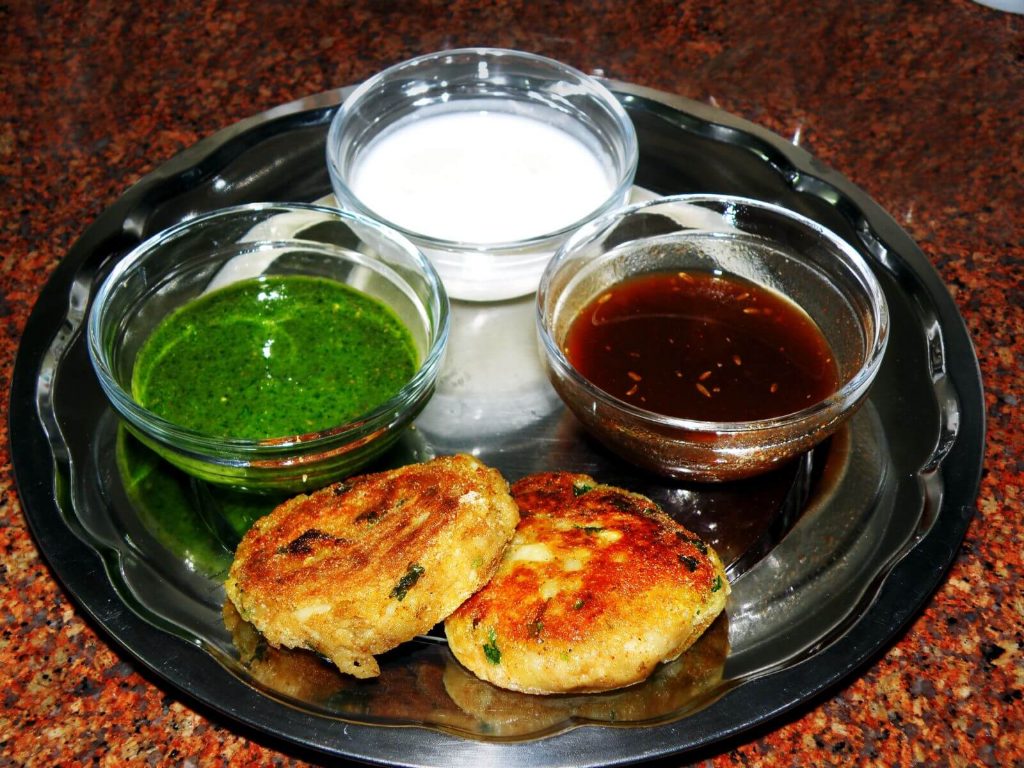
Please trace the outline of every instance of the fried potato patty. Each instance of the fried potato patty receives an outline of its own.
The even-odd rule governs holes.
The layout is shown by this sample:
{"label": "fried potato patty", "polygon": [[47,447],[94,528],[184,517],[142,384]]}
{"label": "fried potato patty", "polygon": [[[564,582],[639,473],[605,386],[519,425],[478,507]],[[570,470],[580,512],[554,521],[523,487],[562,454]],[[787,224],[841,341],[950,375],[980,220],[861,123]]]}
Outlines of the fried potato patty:
{"label": "fried potato patty", "polygon": [[528,476],[511,485],[522,519],[493,579],[446,620],[445,628],[450,648],[458,660],[476,675],[503,688],[532,693],[592,692],[618,688],[646,679],[660,662],[673,660],[694,643],[723,610],[730,590],[720,558],[710,547],[643,496],[597,483],[587,475],[552,472]]}
{"label": "fried potato patty", "polygon": [[429,630],[490,579],[514,531],[519,515],[503,476],[470,456],[459,455],[359,477],[289,500],[255,523],[239,545],[224,588],[243,618],[253,624],[271,645],[308,649],[326,656],[342,671],[358,677],[375,677],[380,671],[375,656]]}

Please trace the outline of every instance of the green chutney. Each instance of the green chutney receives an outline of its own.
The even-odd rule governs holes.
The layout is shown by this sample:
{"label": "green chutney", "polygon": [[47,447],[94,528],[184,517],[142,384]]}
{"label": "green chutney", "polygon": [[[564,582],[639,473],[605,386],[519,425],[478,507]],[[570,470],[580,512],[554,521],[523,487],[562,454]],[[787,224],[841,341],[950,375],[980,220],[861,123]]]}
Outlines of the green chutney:
{"label": "green chutney", "polygon": [[411,334],[389,307],[360,291],[325,278],[288,275],[247,279],[216,290],[175,310],[162,320],[142,345],[133,370],[132,395],[140,404],[174,424],[208,434],[255,440],[310,433],[343,424],[379,406],[401,390],[417,370],[418,358]]}

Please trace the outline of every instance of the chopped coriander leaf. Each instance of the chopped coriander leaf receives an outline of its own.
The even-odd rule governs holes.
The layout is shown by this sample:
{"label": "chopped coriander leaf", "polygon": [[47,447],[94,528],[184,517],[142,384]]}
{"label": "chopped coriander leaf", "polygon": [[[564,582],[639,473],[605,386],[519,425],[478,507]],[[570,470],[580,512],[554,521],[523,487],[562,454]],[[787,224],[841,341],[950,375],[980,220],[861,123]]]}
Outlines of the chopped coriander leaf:
{"label": "chopped coriander leaf", "polygon": [[409,567],[405,575],[403,575],[391,593],[391,597],[401,601],[405,598],[410,588],[414,586],[424,572],[424,568],[420,564],[412,563]]}
{"label": "chopped coriander leaf", "polygon": [[574,496],[578,497],[584,494],[593,489],[594,485],[587,483],[578,481],[573,483],[573,490]]}
{"label": "chopped coriander leaf", "polygon": [[485,656],[490,663],[496,665],[500,663],[501,657],[500,650],[497,645],[496,631],[492,628],[488,631],[488,642],[482,646]]}

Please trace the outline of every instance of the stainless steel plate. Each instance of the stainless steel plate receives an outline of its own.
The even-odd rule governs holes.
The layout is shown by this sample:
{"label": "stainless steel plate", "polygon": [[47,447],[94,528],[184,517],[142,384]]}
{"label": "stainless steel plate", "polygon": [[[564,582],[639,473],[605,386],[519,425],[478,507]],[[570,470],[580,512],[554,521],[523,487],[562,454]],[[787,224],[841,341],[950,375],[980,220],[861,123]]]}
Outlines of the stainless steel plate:
{"label": "stainless steel plate", "polygon": [[784,139],[711,107],[622,83],[610,83],[637,126],[642,151],[637,184],[659,194],[702,192],[740,194],[786,205],[830,227],[861,250],[875,267],[891,305],[893,336],[872,397],[846,430],[808,456],[763,478],[722,486],[685,485],[644,474],[617,460],[584,436],[542,376],[536,354],[531,300],[454,305],[452,349],[433,400],[385,465],[464,450],[501,469],[510,480],[541,468],[578,471],[651,495],[682,522],[715,543],[729,564],[734,589],[726,615],[693,650],[640,686],[604,695],[543,698],[504,693],[472,678],[452,658],[436,631],[384,656],[382,678],[369,683],[346,679],[307,654],[267,651],[247,626],[224,616],[221,580],[239,533],[274,500],[237,497],[180,476],[123,433],[98,388],[87,359],[82,326],[92,292],[113,263],[139,241],[190,214],[245,201],[312,201],[329,193],[323,139],[341,91],[293,103],[244,121],[190,148],[134,186],[87,230],[53,275],[29,320],[16,364],[11,403],[12,452],[22,503],[40,549],[68,590],[115,642],[185,696],[194,697],[228,720],[314,752],[403,765],[476,765],[488,761],[581,766],[627,762],[694,750],[771,720],[863,668],[922,606],[956,553],[973,510],[983,453],[984,414],[979,372],[965,327],[939,278],[907,234],[859,189]]}

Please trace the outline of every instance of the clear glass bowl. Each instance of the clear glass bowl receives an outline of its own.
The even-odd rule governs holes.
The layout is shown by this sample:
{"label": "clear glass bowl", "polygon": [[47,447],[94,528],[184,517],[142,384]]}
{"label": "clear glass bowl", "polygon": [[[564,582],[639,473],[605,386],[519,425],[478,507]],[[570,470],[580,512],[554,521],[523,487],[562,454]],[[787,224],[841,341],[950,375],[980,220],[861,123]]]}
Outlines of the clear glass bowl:
{"label": "clear glass bowl", "polygon": [[[481,301],[508,299],[533,293],[546,264],[567,236],[585,222],[626,203],[638,162],[637,138],[632,122],[613,94],[597,80],[554,60],[523,52],[486,48],[472,48],[438,52],[400,63],[367,80],[346,99],[333,119],[327,138],[327,163],[335,196],[340,206],[374,218],[404,233],[433,260],[452,298]],[[428,117],[486,113],[526,117],[567,133],[588,148],[602,167],[610,192],[590,210],[566,220],[551,229],[510,241],[475,238],[474,242],[446,239],[375,211],[352,189],[353,175],[371,144],[394,130]],[[510,195],[511,200],[497,201],[502,178],[496,178],[493,185],[487,179],[475,200],[501,209],[506,217],[522,216],[529,195]],[[540,182],[547,190],[573,180],[558,177]],[[514,135],[502,148],[507,149],[518,140]],[[446,174],[444,165],[432,172]]]}
{"label": "clear glass bowl", "polygon": [[[775,205],[742,198],[710,195],[680,195],[629,206],[588,224],[567,241],[548,265],[538,289],[538,328],[548,376],[564,402],[590,433],[625,460],[663,475],[698,481],[721,481],[741,478],[767,471],[815,446],[838,429],[863,401],[879,369],[888,339],[889,316],[885,296],[869,265],[853,247],[814,221]],[[573,367],[562,349],[573,318],[592,300],[617,283],[636,275],[667,270],[710,270],[738,276],[787,296],[815,321],[831,348],[840,374],[836,393],[793,414],[753,421],[706,421],[672,417],[639,408],[598,388]]]}
{"label": "clear glass bowl", "polygon": [[[449,303],[441,281],[428,259],[402,236],[369,219],[330,208],[297,204],[255,204],[219,210],[178,224],[143,242],[117,263],[96,292],[89,315],[87,331],[90,358],[105,394],[134,436],[170,462],[200,479],[252,491],[298,491],[319,487],[357,470],[390,446],[430,399],[448,337]],[[209,435],[171,423],[141,406],[131,395],[132,371],[142,343],[167,314],[208,291],[249,277],[286,274],[314,276],[338,281],[377,299],[393,310],[412,335],[419,360],[418,370],[398,393],[379,406],[351,421],[314,433],[263,440],[235,439]]]}

